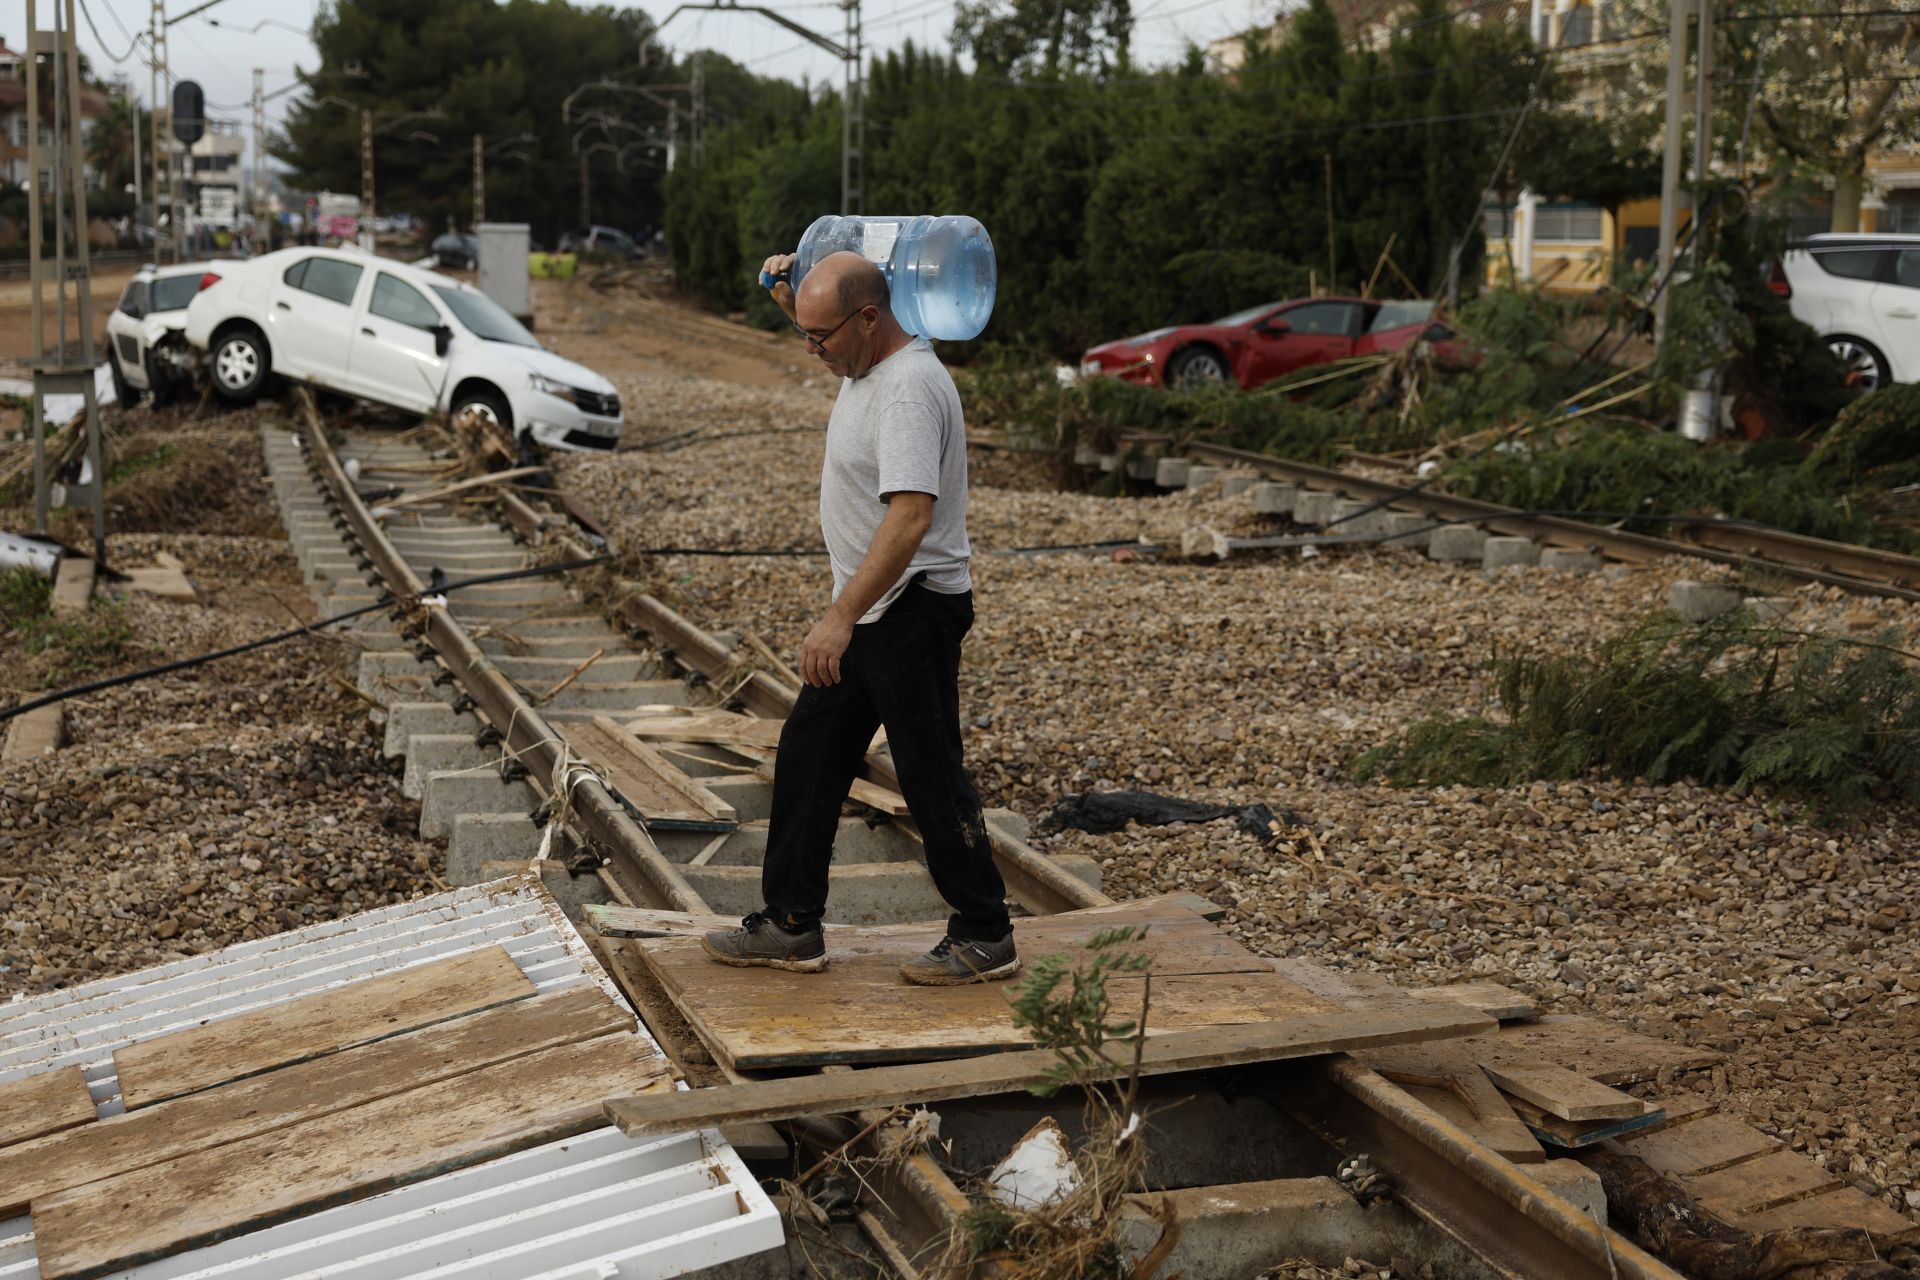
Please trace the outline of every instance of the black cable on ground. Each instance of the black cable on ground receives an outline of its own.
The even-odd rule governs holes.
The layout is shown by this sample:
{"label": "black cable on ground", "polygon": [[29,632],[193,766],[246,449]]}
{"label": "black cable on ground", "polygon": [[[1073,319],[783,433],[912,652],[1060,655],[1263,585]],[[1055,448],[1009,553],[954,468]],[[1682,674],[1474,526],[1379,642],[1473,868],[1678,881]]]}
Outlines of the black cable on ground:
{"label": "black cable on ground", "polygon": [[660,556],[717,557],[721,558],[742,557],[821,557],[829,554],[824,548],[810,549],[725,549],[669,546],[663,547],[637,548],[630,553],[635,555]]}
{"label": "black cable on ground", "polygon": [[[323,628],[374,613],[406,598],[383,592],[373,603],[295,628],[210,653],[182,659],[55,692],[0,711],[0,722],[74,697],[135,683],[157,676],[192,668],[317,632]],[[469,587],[559,573],[609,562],[610,555],[560,562],[556,564],[450,581],[437,568],[427,594],[437,594]]]}

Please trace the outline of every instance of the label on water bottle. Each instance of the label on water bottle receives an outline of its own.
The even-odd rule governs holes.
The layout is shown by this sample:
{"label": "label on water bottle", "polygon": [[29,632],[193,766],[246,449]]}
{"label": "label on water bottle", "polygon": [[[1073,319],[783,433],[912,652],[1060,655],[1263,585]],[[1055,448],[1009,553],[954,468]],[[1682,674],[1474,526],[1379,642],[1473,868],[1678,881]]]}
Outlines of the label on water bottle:
{"label": "label on water bottle", "polygon": [[862,229],[861,254],[870,261],[884,266],[891,260],[900,227],[897,222],[885,223],[868,222]]}

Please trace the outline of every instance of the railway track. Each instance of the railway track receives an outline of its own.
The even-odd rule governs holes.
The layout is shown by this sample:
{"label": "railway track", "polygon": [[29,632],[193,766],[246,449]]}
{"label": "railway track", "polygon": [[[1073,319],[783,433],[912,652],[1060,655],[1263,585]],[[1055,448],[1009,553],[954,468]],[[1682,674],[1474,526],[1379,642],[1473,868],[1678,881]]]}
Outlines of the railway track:
{"label": "railway track", "polygon": [[[348,633],[361,647],[358,687],[385,707],[388,755],[405,760],[404,786],[422,799],[422,835],[447,839],[450,880],[485,879],[495,859],[523,864],[538,849],[548,856],[549,880],[574,902],[738,915],[758,907],[758,854],[763,847],[772,753],[751,743],[678,742],[671,758],[728,815],[709,822],[650,822],[629,793],[647,784],[605,739],[614,716],[684,716],[723,704],[757,720],[781,719],[793,706],[794,688],[744,664],[728,642],[645,594],[624,597],[612,621],[581,606],[559,576],[434,591],[437,581],[524,571],[542,560],[587,560],[596,552],[563,510],[540,510],[501,490],[482,519],[464,496],[402,504],[379,517],[361,491],[423,491],[434,461],[415,439],[400,433],[334,432],[304,400],[296,424],[264,429],[269,465],[297,553],[324,614],[394,597],[393,607]],[[1258,1089],[1296,1135],[1319,1134],[1328,1154],[1367,1155],[1405,1204],[1491,1275],[1674,1278],[1677,1274],[1357,1061],[1338,1055],[1270,1070]],[[887,804],[898,785],[883,749],[866,758],[867,809],[844,818],[834,873],[835,916],[853,923],[907,923],[944,915],[903,806]],[[856,1215],[876,1254],[908,1276],[946,1240],[969,1203],[946,1169],[927,1151],[882,1167]],[[1052,860],[1027,845],[1009,815],[989,816],[995,854],[1018,908],[1035,915],[1109,904],[1091,861]],[[685,1077],[697,1085],[748,1078],[712,1060],[618,937],[597,940],[608,967]],[[854,1117],[837,1136],[882,1118],[880,1112]],[[748,1151],[762,1136],[731,1134]]]}
{"label": "railway track", "polygon": [[[1386,480],[1196,440],[1181,447],[1179,455],[1205,465],[1248,471],[1312,491],[1426,517],[1431,523],[1470,524],[1495,533],[1528,538],[1544,545],[1586,551],[1617,561],[1636,564],[1680,554],[1762,575],[1843,588],[1854,593],[1920,601],[1920,558],[1881,549],[1814,538],[1715,517],[1669,521],[1670,537],[1651,536],[1561,516],[1532,514],[1473,499],[1429,491],[1408,493],[1409,483]],[[1163,437],[1120,437],[1121,455],[1163,447]]]}

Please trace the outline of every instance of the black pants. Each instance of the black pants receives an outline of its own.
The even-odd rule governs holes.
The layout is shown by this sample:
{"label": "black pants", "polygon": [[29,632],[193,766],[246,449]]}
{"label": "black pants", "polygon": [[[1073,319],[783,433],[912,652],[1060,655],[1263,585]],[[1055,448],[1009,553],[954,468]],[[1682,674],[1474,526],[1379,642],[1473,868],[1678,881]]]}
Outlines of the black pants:
{"label": "black pants", "polygon": [[857,626],[842,660],[840,684],[802,689],[780,735],[762,889],[768,915],[810,927],[822,920],[827,905],[830,863],[841,810],[876,729],[884,725],[903,797],[924,840],[928,868],[941,895],[953,909],[947,930],[958,939],[994,941],[1010,933],[1004,883],[994,864],[979,797],[963,765],[957,682],[962,641],[973,622],[972,593],[944,594],[909,584],[880,619]]}

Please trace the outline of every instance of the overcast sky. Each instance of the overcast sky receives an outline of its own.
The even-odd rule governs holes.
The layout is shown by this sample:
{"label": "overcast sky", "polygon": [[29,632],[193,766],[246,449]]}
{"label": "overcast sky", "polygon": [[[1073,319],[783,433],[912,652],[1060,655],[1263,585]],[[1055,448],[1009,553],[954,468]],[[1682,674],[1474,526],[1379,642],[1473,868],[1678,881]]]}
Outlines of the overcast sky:
{"label": "overcast sky", "polygon": [[[313,69],[318,57],[305,33],[319,0],[222,0],[211,9],[169,28],[171,68],[175,78],[199,81],[212,114],[251,124],[252,69],[263,68],[267,94],[293,83],[295,67]],[[838,61],[760,15],[707,13],[680,14],[662,37],[677,52],[703,47],[724,53],[764,76],[838,82],[843,72]],[[1177,59],[1188,41],[1200,44],[1253,26],[1274,10],[1273,0],[1136,0],[1135,59],[1149,66]],[[149,0],[83,0],[78,25],[81,48],[104,76],[127,75],[138,97],[147,101],[149,77],[144,40],[129,57],[129,47],[151,17]],[[864,38],[870,52],[881,52],[909,41],[945,48],[953,17],[954,0],[866,0],[863,9]],[[771,0],[767,7],[837,39],[844,33],[844,15],[834,0]],[[25,45],[25,0],[0,0],[0,33],[15,50]],[[673,3],[633,4],[615,0],[617,8],[643,8],[659,20],[672,11]],[[269,119],[276,127],[293,93],[268,102]],[[43,26],[50,24],[57,0],[41,0],[38,16]],[[168,10],[177,13],[194,7],[194,0],[168,0]]]}

